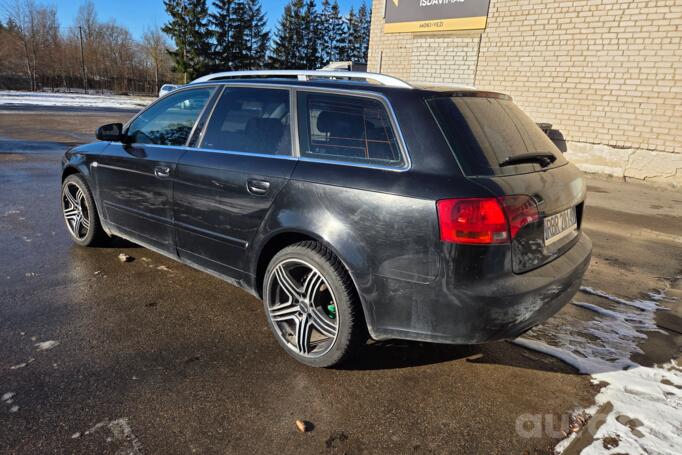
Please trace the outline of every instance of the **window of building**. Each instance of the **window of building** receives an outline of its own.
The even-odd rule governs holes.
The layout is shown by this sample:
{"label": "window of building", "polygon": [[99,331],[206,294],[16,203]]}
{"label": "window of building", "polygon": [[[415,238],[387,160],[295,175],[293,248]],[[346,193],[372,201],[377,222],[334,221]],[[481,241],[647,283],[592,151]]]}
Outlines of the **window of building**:
{"label": "window of building", "polygon": [[299,98],[300,116],[301,155],[310,158],[400,167],[404,161],[385,107],[380,101],[365,97],[309,93],[301,93]]}
{"label": "window of building", "polygon": [[289,90],[283,89],[237,88],[226,88],[216,106],[208,124],[202,143],[202,148],[251,153],[278,155],[291,155],[290,109]]}

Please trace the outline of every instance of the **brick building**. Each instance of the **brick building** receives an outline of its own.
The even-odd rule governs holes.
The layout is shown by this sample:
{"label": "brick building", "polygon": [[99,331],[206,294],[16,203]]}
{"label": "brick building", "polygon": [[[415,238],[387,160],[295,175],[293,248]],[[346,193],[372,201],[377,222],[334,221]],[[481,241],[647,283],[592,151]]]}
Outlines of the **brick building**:
{"label": "brick building", "polygon": [[551,0],[491,0],[482,25],[463,25],[464,30],[433,32],[423,32],[425,23],[408,26],[392,24],[385,14],[388,9],[408,1],[411,9],[418,9],[419,0],[374,0],[368,66],[368,70],[390,74],[414,82],[465,84],[510,94],[520,106],[537,121],[554,124],[552,135],[566,151],[567,157],[586,171],[655,182],[682,185],[682,0],[587,0],[573,1]]}

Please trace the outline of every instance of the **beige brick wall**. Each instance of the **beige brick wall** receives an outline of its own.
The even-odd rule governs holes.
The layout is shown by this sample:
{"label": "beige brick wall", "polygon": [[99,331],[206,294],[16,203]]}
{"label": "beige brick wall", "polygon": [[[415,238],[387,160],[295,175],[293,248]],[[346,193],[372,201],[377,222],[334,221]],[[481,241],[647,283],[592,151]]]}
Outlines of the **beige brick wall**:
{"label": "beige brick wall", "polygon": [[373,6],[368,63],[369,70],[393,75],[414,82],[427,82],[461,84],[473,85],[480,38],[480,33],[422,34],[383,34],[385,0],[374,0]]}
{"label": "beige brick wall", "polygon": [[566,137],[570,157],[587,170],[640,179],[682,183],[682,12],[682,0],[591,0],[571,1],[549,0],[492,0],[488,26],[484,33],[423,35],[419,34],[382,35],[384,0],[374,0],[368,68],[414,81],[465,83],[510,94],[537,122],[550,122]]}

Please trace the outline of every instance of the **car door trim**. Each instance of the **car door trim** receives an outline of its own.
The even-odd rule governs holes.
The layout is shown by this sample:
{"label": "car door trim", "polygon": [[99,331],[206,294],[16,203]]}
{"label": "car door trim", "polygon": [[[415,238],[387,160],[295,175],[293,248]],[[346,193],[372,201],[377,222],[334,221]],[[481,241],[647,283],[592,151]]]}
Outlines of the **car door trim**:
{"label": "car door trim", "polygon": [[[248,248],[249,242],[219,233],[194,226],[185,223],[174,221],[174,225],[175,227],[194,234],[199,235],[210,240],[215,240],[230,244],[238,247],[244,249]],[[189,252],[196,256],[204,257],[188,250],[183,250]]]}
{"label": "car door trim", "polygon": [[[104,201],[104,206],[114,208],[114,209],[124,211],[133,215],[158,223],[171,227],[175,226],[174,225],[174,220],[168,219],[154,215],[135,209],[121,205],[108,201]],[[121,226],[131,231],[137,232],[129,227]]]}
{"label": "car door trim", "polygon": [[97,163],[93,163],[92,167],[95,167],[109,169],[126,172],[139,174],[147,176],[154,176],[154,174],[152,173],[145,172],[134,169],[132,169],[116,166],[105,164]]}

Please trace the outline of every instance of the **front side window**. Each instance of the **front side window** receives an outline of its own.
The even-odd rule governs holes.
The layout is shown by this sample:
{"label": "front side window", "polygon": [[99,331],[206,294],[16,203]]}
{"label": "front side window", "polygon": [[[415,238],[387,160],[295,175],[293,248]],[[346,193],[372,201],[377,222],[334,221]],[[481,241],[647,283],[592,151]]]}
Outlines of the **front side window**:
{"label": "front side window", "polygon": [[366,97],[308,93],[302,93],[299,97],[301,150],[301,155],[309,158],[401,167],[404,161],[398,145],[394,131],[385,107],[380,101]]}
{"label": "front side window", "polygon": [[191,133],[193,126],[213,92],[214,88],[191,89],[168,95],[142,113],[133,121],[128,129],[128,134],[134,143],[174,146],[184,146],[187,142]]}
{"label": "front side window", "polygon": [[227,87],[216,105],[205,132],[201,147],[208,149],[215,149],[239,152],[274,155],[291,155],[290,107],[289,90],[285,89],[233,88]]}

